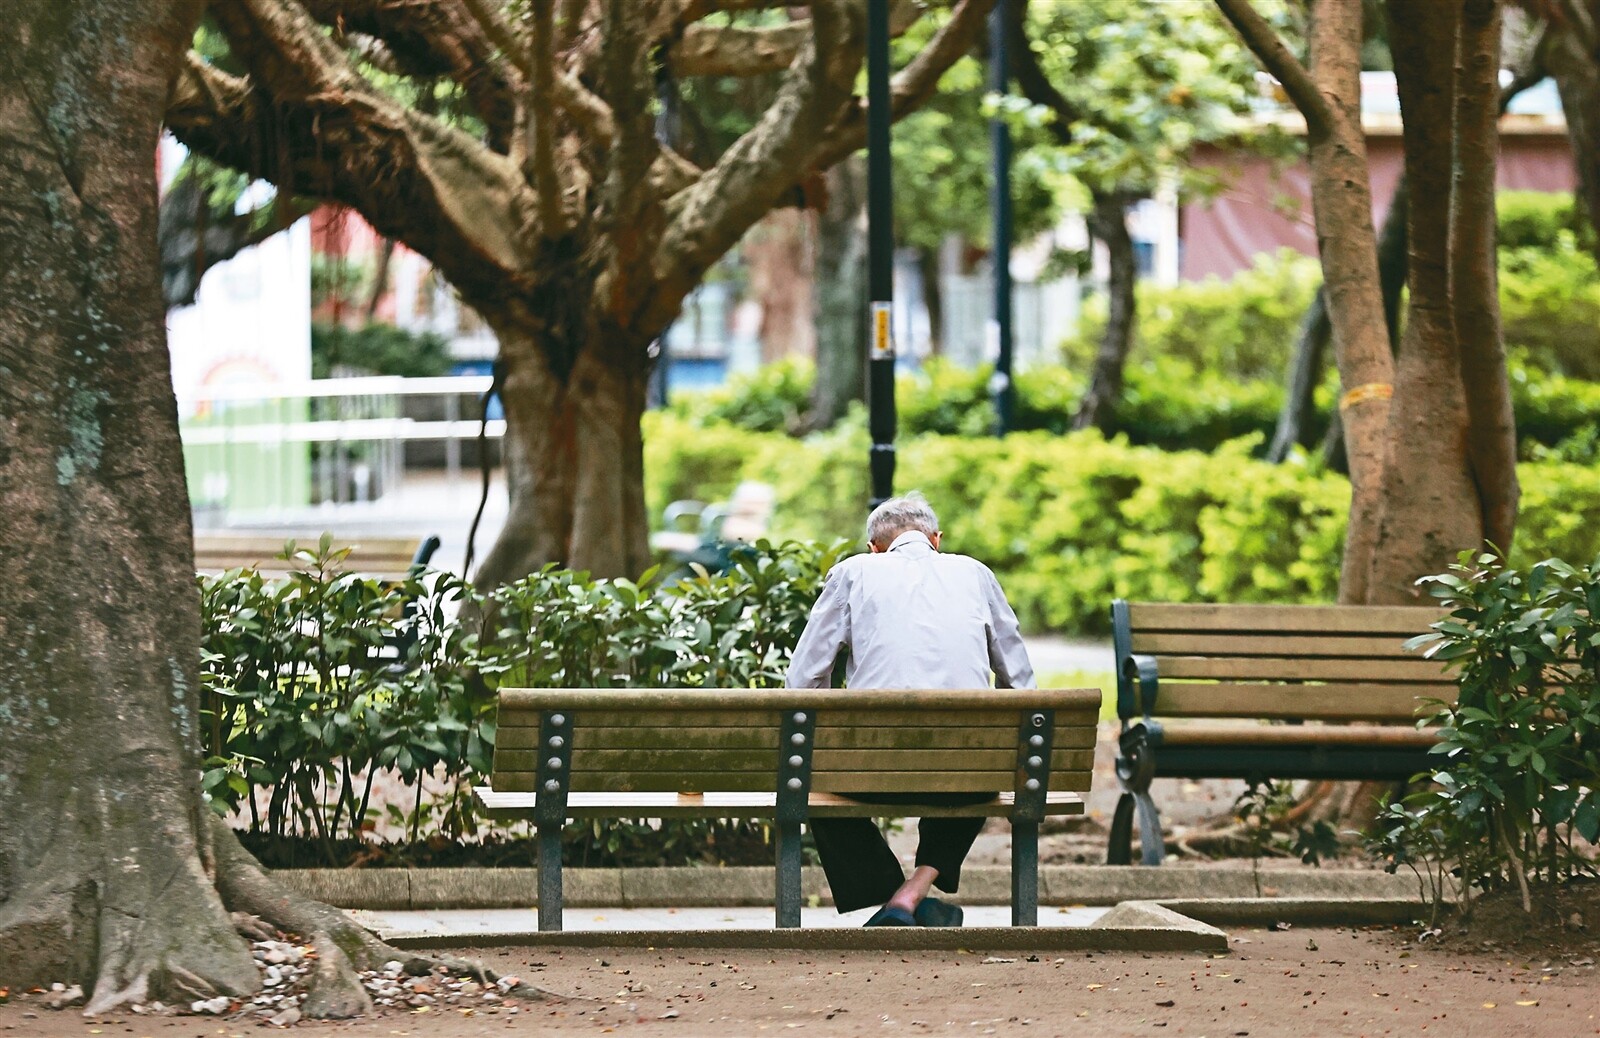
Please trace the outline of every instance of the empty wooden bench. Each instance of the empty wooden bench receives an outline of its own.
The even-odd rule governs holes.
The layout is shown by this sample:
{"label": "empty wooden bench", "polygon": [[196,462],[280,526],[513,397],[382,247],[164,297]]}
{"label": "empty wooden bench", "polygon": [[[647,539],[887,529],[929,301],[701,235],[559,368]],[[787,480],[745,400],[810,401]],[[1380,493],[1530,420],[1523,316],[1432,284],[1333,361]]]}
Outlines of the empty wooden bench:
{"label": "empty wooden bench", "polygon": [[[196,534],[194,541],[196,570],[205,573],[218,573],[241,567],[254,569],[269,577],[280,577],[298,567],[289,561],[279,558],[287,541],[294,540],[300,548],[315,549],[322,535],[317,533],[301,536],[280,532]],[[351,548],[343,566],[349,571],[388,580],[403,580],[415,568],[425,567],[441,543],[437,535],[425,538],[365,537],[334,541],[335,546]]]}
{"label": "empty wooden bench", "polygon": [[1441,618],[1438,608],[1374,606],[1295,606],[1131,603],[1119,599],[1111,606],[1121,732],[1117,772],[1123,790],[1112,822],[1108,863],[1128,863],[1132,823],[1137,815],[1143,864],[1158,864],[1164,859],[1160,817],[1149,791],[1153,777],[1233,778],[1255,783],[1274,779],[1403,780],[1430,768],[1429,752],[1438,734],[1416,728],[1418,712],[1431,700],[1455,701],[1456,685],[1441,663],[1403,649],[1403,643]]}
{"label": "empty wooden bench", "polygon": [[[571,818],[772,818],[776,824],[776,925],[799,926],[801,905],[801,825],[812,817],[955,816],[1006,817],[1012,822],[1012,918],[1017,926],[1037,923],[1038,824],[1048,815],[1080,814],[1089,785],[1100,693],[1096,689],[935,691],[843,690],[563,690],[502,689],[491,784],[476,791],[491,816],[534,820],[538,829],[538,917],[540,930],[561,929],[561,830]],[[844,794],[869,793],[994,792],[995,801],[966,806],[876,805],[853,802]]]}

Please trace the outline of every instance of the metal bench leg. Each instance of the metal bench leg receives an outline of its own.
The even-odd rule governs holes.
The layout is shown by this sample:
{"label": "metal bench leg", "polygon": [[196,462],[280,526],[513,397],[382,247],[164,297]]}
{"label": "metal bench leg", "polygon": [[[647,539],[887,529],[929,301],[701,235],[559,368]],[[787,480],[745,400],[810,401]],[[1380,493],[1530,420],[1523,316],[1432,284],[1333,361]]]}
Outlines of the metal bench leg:
{"label": "metal bench leg", "polygon": [[1131,848],[1132,826],[1135,806],[1133,794],[1125,791],[1119,797],[1110,826],[1106,861],[1108,865],[1131,865]]}
{"label": "metal bench leg", "polygon": [[539,825],[538,830],[538,903],[537,907],[539,931],[560,931],[562,927],[563,892],[561,848],[562,825]]}
{"label": "metal bench leg", "polygon": [[1111,824],[1107,856],[1107,864],[1125,865],[1130,863],[1130,844],[1133,821],[1137,816],[1141,848],[1141,864],[1149,866],[1160,865],[1164,859],[1164,848],[1159,813],[1149,792],[1155,770],[1154,753],[1149,741],[1147,724],[1134,724],[1123,732],[1119,739],[1119,754],[1115,766],[1122,791]]}
{"label": "metal bench leg", "polygon": [[[1139,826],[1141,853],[1141,864],[1148,866],[1160,866],[1164,860],[1164,841],[1158,809],[1148,791],[1140,791],[1133,794]],[[1122,846],[1127,846],[1126,840]]]}
{"label": "metal bench leg", "polygon": [[1012,825],[1011,899],[1012,900],[1012,926],[1036,926],[1038,913],[1038,845],[1039,823],[1014,821]]}
{"label": "metal bench leg", "polygon": [[779,928],[798,928],[801,924],[802,890],[802,854],[801,827],[797,822],[777,826],[775,924]]}

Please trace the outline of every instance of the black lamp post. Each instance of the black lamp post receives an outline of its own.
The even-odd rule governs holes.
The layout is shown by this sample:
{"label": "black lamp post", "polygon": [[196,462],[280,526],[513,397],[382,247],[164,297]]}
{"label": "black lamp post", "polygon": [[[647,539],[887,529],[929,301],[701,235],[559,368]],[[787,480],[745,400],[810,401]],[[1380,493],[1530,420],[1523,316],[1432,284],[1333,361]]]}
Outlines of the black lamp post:
{"label": "black lamp post", "polygon": [[[992,160],[991,206],[993,226],[992,266],[994,315],[989,330],[994,339],[995,369],[990,388],[994,403],[996,435],[1004,437],[1012,428],[1015,392],[1012,381],[1013,347],[1011,256],[1012,224],[1012,201],[1010,183],[1012,148],[1008,127],[1003,117],[997,115],[990,121]],[[1006,46],[1006,24],[1008,0],[997,0],[989,16],[990,55],[989,86],[991,91],[1004,98],[1009,86]]]}
{"label": "black lamp post", "polygon": [[892,496],[896,457],[894,443],[897,425],[894,392],[895,352],[892,331],[893,226],[890,139],[889,44],[889,0],[868,0],[867,17],[868,131],[868,170],[869,364],[868,381],[869,427],[872,443],[869,456],[872,508]]}

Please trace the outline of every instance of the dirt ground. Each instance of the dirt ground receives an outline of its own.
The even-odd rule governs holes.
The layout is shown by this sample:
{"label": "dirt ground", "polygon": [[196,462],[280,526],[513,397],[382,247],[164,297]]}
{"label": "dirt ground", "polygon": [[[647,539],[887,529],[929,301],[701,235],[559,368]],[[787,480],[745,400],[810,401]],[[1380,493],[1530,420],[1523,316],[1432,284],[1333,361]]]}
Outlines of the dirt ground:
{"label": "dirt ground", "polygon": [[[353,1023],[302,1023],[294,1030],[311,1035],[480,1037],[505,1034],[774,1035],[796,1030],[813,1035],[1049,1035],[1321,1038],[1325,1036],[1574,1036],[1600,1033],[1600,977],[1588,956],[1528,959],[1453,946],[1416,945],[1398,930],[1290,930],[1282,932],[1238,931],[1231,955],[1142,954],[987,955],[983,952],[910,954],[753,952],[561,951],[495,950],[469,954],[570,998],[555,1003],[525,1004],[517,1014],[454,1011],[387,1015]],[[0,1009],[0,1036],[133,1035],[137,1038],[213,1038],[262,1032],[255,1022],[210,1018],[132,1016],[87,1020],[75,1011],[48,1012],[34,996],[16,996]]]}

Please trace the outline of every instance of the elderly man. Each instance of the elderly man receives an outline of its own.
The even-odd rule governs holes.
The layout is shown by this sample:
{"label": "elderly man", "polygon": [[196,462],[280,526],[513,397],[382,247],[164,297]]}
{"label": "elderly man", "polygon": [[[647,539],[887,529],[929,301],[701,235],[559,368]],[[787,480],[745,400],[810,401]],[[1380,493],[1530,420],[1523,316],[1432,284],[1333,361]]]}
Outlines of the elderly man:
{"label": "elderly man", "polygon": [[[991,670],[999,688],[1033,688],[1034,676],[1015,616],[991,570],[971,557],[939,553],[941,534],[935,514],[923,496],[913,493],[883,502],[869,516],[866,530],[870,553],[844,560],[831,571],[793,655],[785,684],[791,688],[828,688],[838,653],[847,650],[846,685],[856,688],[971,689],[989,687]],[[814,819],[810,825],[839,912],[882,904],[866,926],[960,926],[962,909],[928,896],[931,885],[953,894],[958,890],[961,866],[985,821],[981,818],[926,818],[919,820],[919,845],[914,869],[909,879],[872,819]],[[926,794],[854,795],[866,803],[964,804],[991,800],[990,794]]]}

